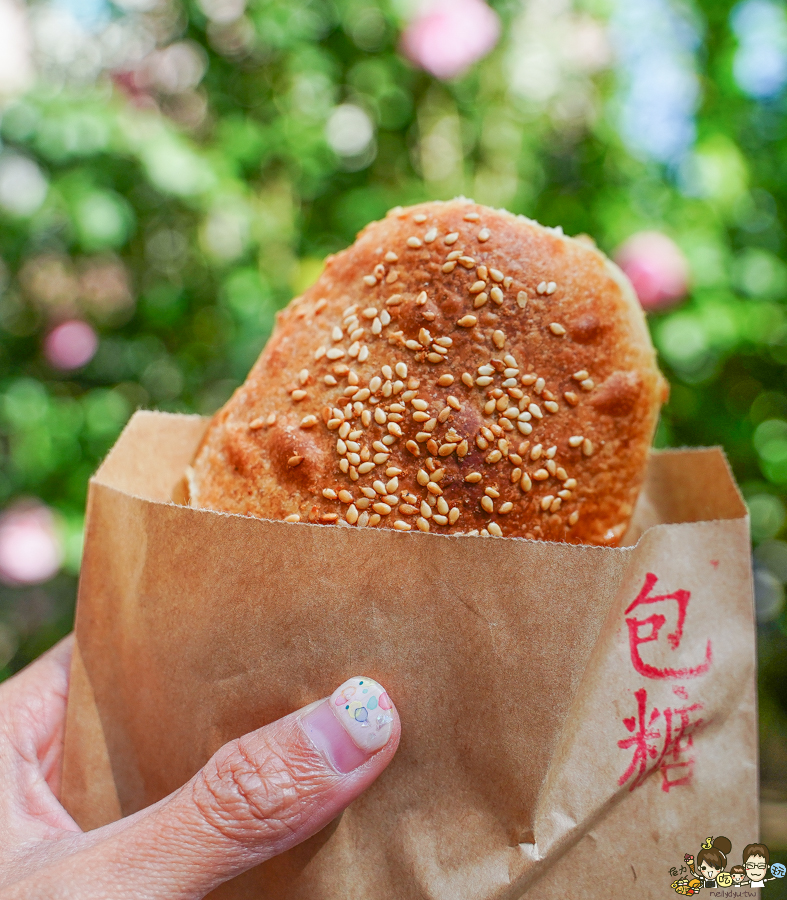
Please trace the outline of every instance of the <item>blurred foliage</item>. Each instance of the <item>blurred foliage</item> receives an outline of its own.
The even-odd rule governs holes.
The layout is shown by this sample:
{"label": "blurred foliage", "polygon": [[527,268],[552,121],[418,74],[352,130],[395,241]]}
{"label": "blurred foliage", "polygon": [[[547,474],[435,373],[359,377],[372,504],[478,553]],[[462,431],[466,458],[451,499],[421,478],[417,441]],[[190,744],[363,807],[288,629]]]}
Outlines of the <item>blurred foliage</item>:
{"label": "blurred foliage", "polygon": [[[154,14],[168,20],[165,41],[186,46],[205,74],[182,90],[166,90],[121,71],[80,87],[42,84],[6,105],[0,121],[3,154],[32,161],[13,209],[0,213],[0,505],[34,495],[58,510],[67,548],[63,572],[41,588],[3,588],[0,599],[0,663],[14,671],[69,628],[87,480],[136,407],[211,414],[243,379],[270,332],[275,312],[314,280],[325,255],[349,244],[361,227],[394,205],[464,194],[575,233],[588,232],[608,253],[638,229],[659,229],[672,236],[690,260],[693,288],[683,305],[651,316],[652,333],[673,389],[658,432],[659,445],[723,445],[750,505],[760,587],[770,605],[760,631],[764,777],[779,782],[787,769],[787,617],[782,600],[787,567],[787,270],[784,217],[787,212],[787,99],[783,92],[768,100],[747,98],[734,81],[730,0],[697,0],[691,10],[703,42],[697,57],[702,94],[691,165],[676,168],[632,157],[621,141],[614,116],[615,72],[607,63],[565,70],[561,86],[544,96],[518,87],[510,72],[529,41],[518,4],[492,1],[505,26],[498,49],[459,79],[443,84],[407,63],[397,51],[403,10],[391,0],[254,0],[241,18],[228,24],[206,17],[207,5],[168,6],[165,0]],[[88,365],[67,373],[51,367],[42,349],[45,335],[56,322],[75,316],[90,322],[100,336],[98,352]],[[357,147],[328,138],[349,106],[366,114],[372,137]],[[573,24],[604,23],[608,5],[589,0],[575,4]]]}

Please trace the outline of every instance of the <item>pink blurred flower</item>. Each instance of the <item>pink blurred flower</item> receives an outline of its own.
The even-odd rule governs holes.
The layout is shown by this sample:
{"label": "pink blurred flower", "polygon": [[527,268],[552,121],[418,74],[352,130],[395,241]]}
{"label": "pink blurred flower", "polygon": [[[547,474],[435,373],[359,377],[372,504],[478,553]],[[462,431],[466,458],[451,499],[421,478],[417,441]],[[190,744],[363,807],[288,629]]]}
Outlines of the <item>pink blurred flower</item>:
{"label": "pink blurred flower", "polygon": [[44,353],[49,363],[55,368],[63,370],[70,370],[79,368],[87,364],[94,357],[98,344],[98,339],[96,333],[90,325],[80,320],[69,320],[56,326],[47,336],[44,343]]}
{"label": "pink blurred flower", "polygon": [[11,508],[0,515],[0,580],[11,585],[37,584],[48,580],[56,574],[60,567],[63,557],[61,544],[56,531],[53,514],[49,508],[38,502],[27,502]]}
{"label": "pink blurred flower", "polygon": [[433,0],[424,4],[423,8],[409,24],[402,35],[401,50],[413,63],[429,72],[436,77],[444,80],[456,77],[492,50],[499,39],[501,28],[498,16],[483,0]]}
{"label": "pink blurred flower", "polygon": [[631,281],[644,309],[650,310],[667,308],[685,297],[688,290],[689,270],[687,260],[678,246],[667,235],[654,231],[643,231],[635,234],[625,241],[614,253],[615,260]]}

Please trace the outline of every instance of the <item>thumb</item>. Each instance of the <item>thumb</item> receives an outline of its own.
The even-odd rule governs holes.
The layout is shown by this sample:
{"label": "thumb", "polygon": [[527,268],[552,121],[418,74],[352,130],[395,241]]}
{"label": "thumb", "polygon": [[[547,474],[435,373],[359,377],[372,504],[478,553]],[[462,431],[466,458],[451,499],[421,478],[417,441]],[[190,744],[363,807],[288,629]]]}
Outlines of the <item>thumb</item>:
{"label": "thumb", "polygon": [[223,882],[300,843],[330,822],[377,778],[390,761],[399,743],[400,719],[383,687],[370,678],[358,677],[346,681],[328,698],[225,745],[189,783],[159,804],[131,818],[124,827],[94,848],[100,855],[94,860],[103,873],[97,877],[102,886],[115,882],[114,897],[141,896],[148,898],[200,898]]}

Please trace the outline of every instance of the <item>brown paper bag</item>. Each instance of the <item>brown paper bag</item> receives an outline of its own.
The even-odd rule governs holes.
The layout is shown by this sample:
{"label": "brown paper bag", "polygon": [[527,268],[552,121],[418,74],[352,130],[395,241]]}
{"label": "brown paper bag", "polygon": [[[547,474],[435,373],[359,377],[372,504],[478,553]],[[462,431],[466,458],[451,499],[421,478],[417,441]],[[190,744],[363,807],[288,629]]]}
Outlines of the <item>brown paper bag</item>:
{"label": "brown paper bag", "polygon": [[143,412],[136,414],[91,482],[65,748],[63,803],[82,827],[92,829],[156,802],[190,778],[222,744],[327,694],[353,673],[369,675],[385,684],[402,716],[402,743],[390,767],[340,818],[307,842],[217,890],[215,897],[356,900],[438,898],[442,900],[617,896],[634,887],[640,897],[670,895],[670,869],[709,835],[728,835],[736,862],[744,844],[758,839],[754,631],[747,513],[719,450],[654,453],[627,547],[621,549],[273,522],[181,507],[169,501],[206,425],[201,418]]}

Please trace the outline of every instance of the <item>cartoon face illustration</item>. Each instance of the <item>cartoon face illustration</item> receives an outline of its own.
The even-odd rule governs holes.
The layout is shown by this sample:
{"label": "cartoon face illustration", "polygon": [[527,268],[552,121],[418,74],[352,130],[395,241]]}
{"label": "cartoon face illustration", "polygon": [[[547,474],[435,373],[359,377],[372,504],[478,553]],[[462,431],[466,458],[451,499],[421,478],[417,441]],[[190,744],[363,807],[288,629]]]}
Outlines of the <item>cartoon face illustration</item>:
{"label": "cartoon face illustration", "polygon": [[732,871],[731,874],[732,880],[734,885],[740,885],[743,881],[745,877],[745,872],[741,873],[741,872]]}
{"label": "cartoon face illustration", "polygon": [[699,870],[703,878],[707,880],[715,880],[717,875],[722,871],[722,867],[717,867],[706,861],[704,861],[699,865]]}
{"label": "cartoon face illustration", "polygon": [[768,865],[764,856],[755,854],[750,856],[747,860],[745,864],[746,875],[752,884],[756,884],[763,881],[767,872]]}

